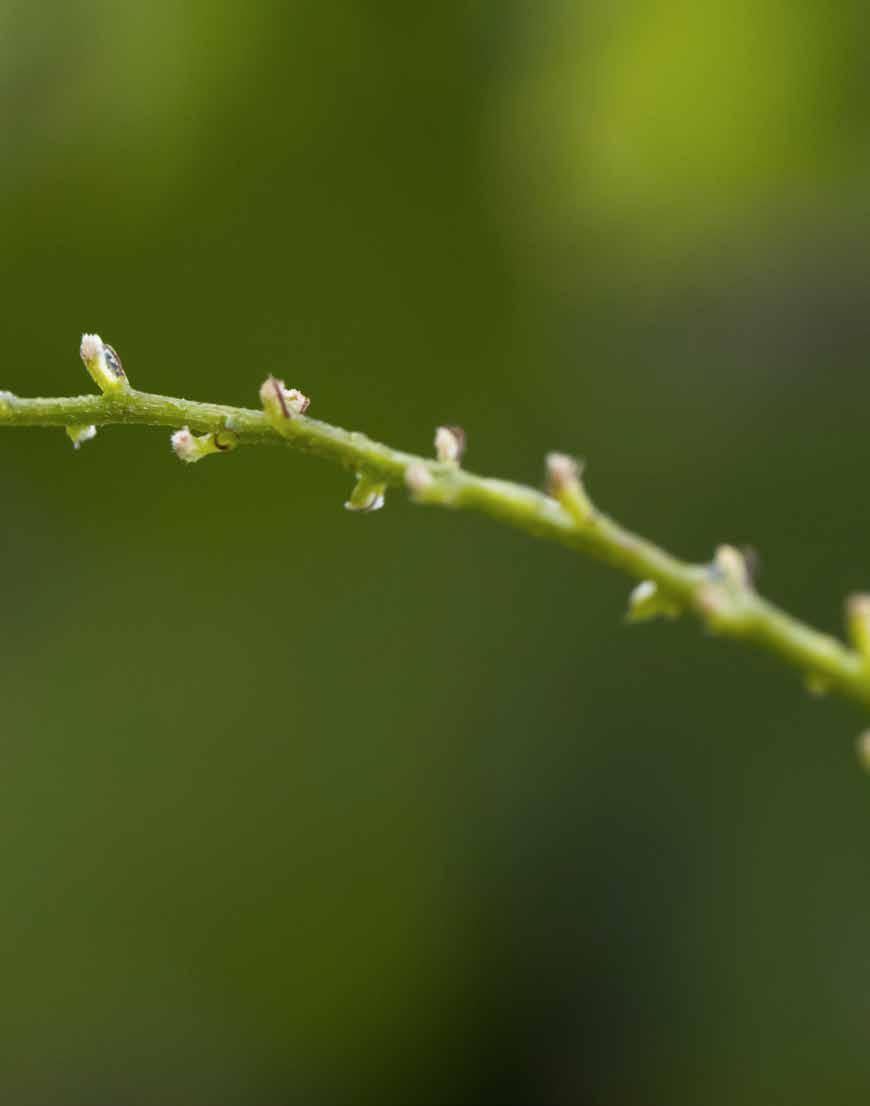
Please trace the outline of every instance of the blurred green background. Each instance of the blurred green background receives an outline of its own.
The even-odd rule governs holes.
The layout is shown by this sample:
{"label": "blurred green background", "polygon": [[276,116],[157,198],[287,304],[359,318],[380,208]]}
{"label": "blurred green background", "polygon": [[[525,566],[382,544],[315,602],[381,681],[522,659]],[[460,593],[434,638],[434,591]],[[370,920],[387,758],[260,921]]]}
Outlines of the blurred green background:
{"label": "blurred green background", "polygon": [[[372,1103],[620,1106],[855,1103],[870,1094],[870,784],[856,764],[852,740],[867,721],[851,706],[807,698],[796,675],[686,624],[625,627],[626,582],[595,565],[477,519],[414,508],[395,493],[377,516],[344,513],[346,474],[288,451],[247,450],[191,468],[177,464],[164,431],[110,427],[75,455],[60,430],[0,433],[2,644],[0,747],[0,1091],[15,1105]],[[73,394],[91,388],[76,352],[83,329],[115,344],[136,387],[252,406],[267,371],[313,396],[312,414],[423,453],[441,421],[467,428],[469,468],[537,483],[549,448],[586,456],[591,493],[617,517],[692,560],[726,540],[760,549],[766,593],[821,626],[838,632],[843,595],[870,584],[866,349],[870,340],[870,35],[865,2],[763,0],[366,2],[3,0],[0,4],[0,386],[22,394]]]}

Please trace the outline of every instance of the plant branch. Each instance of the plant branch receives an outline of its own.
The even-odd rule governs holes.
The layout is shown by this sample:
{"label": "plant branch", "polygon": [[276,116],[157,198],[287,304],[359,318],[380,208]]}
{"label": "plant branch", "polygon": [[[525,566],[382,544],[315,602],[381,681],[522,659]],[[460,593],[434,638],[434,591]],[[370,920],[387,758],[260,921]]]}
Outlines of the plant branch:
{"label": "plant branch", "polygon": [[[261,393],[265,409],[260,411],[151,394],[130,388],[121,368],[106,360],[116,378],[103,380],[85,358],[104,394],[61,398],[22,398],[0,392],[0,427],[67,427],[85,441],[92,426],[135,424],[173,428],[183,427],[209,437],[172,440],[180,457],[186,461],[239,445],[283,444],[340,463],[362,478],[347,504],[350,509],[373,509],[380,505],[383,485],[406,485],[417,502],[480,512],[511,526],[602,561],[642,583],[632,594],[630,619],[693,612],[711,631],[758,645],[800,670],[815,689],[830,689],[870,707],[870,602],[855,596],[849,606],[849,632],[856,649],[815,630],[763,599],[753,588],[742,556],[729,546],[720,547],[711,565],[684,563],[597,510],[586,495],[575,464],[559,454],[548,457],[549,494],[515,483],[479,476],[462,469],[456,459],[461,444],[443,433],[454,434],[455,428],[439,428],[441,459],[433,460],[392,449],[365,436],[299,414],[309,401],[270,378]],[[208,440],[209,448],[195,446]]]}

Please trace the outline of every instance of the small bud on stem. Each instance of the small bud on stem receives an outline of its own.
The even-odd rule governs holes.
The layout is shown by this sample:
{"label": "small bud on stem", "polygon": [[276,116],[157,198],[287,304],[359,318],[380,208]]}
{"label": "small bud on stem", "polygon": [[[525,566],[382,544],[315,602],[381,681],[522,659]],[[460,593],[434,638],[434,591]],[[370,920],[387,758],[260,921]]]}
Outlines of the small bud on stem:
{"label": "small bud on stem", "polygon": [[211,454],[227,452],[235,449],[238,443],[237,435],[228,430],[222,430],[200,436],[193,435],[188,427],[184,427],[172,434],[171,439],[172,448],[179,459],[187,463],[194,463]]}
{"label": "small bud on stem", "polygon": [[854,594],[847,599],[846,610],[846,620],[849,637],[855,649],[859,652],[866,662],[870,663],[870,595],[864,594]]}
{"label": "small bud on stem", "polygon": [[715,568],[727,582],[737,587],[744,588],[751,586],[751,578],[745,555],[739,550],[732,546],[724,544],[717,547],[715,551],[713,564]]}
{"label": "small bud on stem", "polygon": [[550,496],[558,501],[579,526],[583,527],[589,524],[594,517],[595,509],[585,490],[581,481],[582,466],[573,458],[561,453],[554,452],[548,454],[546,459],[547,481],[547,491]]}
{"label": "small bud on stem", "polygon": [[386,486],[384,482],[372,479],[361,472],[357,478],[357,482],[349,498],[344,505],[345,509],[354,512],[364,513],[376,511],[384,507]]}
{"label": "small bud on stem", "polygon": [[97,427],[93,425],[73,424],[66,427],[66,432],[72,443],[75,450],[79,450],[82,443],[92,440],[97,435]]}
{"label": "small bud on stem", "polygon": [[96,334],[83,334],[80,346],[80,355],[92,378],[104,394],[114,394],[131,390],[129,382],[117,353]]}
{"label": "small bud on stem", "polygon": [[438,462],[458,464],[465,450],[466,439],[464,431],[459,426],[439,426],[436,430],[434,442]]}
{"label": "small bud on stem", "polygon": [[712,562],[707,567],[706,577],[695,590],[693,606],[712,631],[737,634],[751,616],[753,592],[750,574],[745,555],[733,546],[723,544],[716,548]]}
{"label": "small bud on stem", "polygon": [[653,580],[643,580],[633,589],[629,597],[629,608],[627,614],[627,621],[632,622],[648,621],[657,617],[676,618],[682,613],[681,606],[663,594]]}
{"label": "small bud on stem", "polygon": [[287,389],[284,383],[273,376],[269,376],[264,382],[260,389],[260,397],[265,415],[271,424],[280,430],[295,416],[305,414],[310,404],[310,399],[297,389]]}

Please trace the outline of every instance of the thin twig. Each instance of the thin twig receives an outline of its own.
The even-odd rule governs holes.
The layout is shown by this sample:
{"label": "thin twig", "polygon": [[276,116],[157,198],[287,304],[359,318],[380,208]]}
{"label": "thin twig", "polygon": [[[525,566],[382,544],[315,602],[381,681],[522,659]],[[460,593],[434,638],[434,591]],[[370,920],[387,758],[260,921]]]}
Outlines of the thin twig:
{"label": "thin twig", "polygon": [[598,511],[587,496],[574,462],[558,454],[548,457],[549,494],[515,483],[479,476],[462,469],[457,459],[462,447],[458,428],[439,428],[439,460],[398,451],[365,436],[304,416],[308,398],[269,377],[261,392],[262,411],[168,397],[134,390],[111,358],[99,360],[105,348],[96,336],[85,336],[100,344],[83,350],[83,357],[104,394],[59,398],[23,398],[0,392],[0,426],[70,428],[74,443],[92,436],[91,427],[118,424],[139,424],[184,429],[172,438],[178,455],[187,461],[242,445],[281,444],[335,461],[356,473],[360,482],[346,505],[353,510],[376,509],[382,502],[385,485],[405,485],[417,502],[479,512],[545,540],[549,540],[606,563],[643,583],[633,591],[629,618],[692,612],[713,632],[758,645],[800,670],[812,688],[834,691],[870,707],[870,601],[853,596],[849,604],[848,629],[856,649],[811,628],[764,599],[754,590],[741,555],[729,546],[720,547],[710,565],[684,563]]}

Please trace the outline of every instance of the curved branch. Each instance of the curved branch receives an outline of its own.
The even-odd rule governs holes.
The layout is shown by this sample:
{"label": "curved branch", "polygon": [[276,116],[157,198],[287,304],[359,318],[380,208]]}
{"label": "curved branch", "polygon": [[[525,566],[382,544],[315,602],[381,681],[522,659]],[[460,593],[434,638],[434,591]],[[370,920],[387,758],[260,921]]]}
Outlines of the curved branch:
{"label": "curved branch", "polygon": [[[182,426],[207,435],[225,435],[225,442],[213,437],[211,447],[183,457],[186,461],[236,445],[282,444],[338,462],[361,476],[364,487],[347,501],[352,510],[379,505],[377,494],[365,489],[405,484],[417,502],[477,511],[540,538],[554,542],[604,562],[643,583],[632,593],[630,619],[692,611],[711,631],[756,644],[800,670],[814,689],[833,690],[870,708],[870,603],[857,596],[849,604],[849,630],[855,649],[800,622],[756,593],[738,551],[722,546],[709,566],[684,563],[598,511],[589,501],[573,462],[557,454],[548,458],[549,494],[515,483],[479,476],[462,469],[455,459],[433,460],[395,450],[365,436],[295,413],[306,408],[308,400],[271,379],[263,386],[264,411],[193,401],[133,390],[126,382],[105,384],[94,374],[105,394],[62,398],[22,398],[0,392],[0,426],[85,428],[114,424],[138,424],[175,428]],[[297,404],[295,411],[287,408],[290,395]],[[279,402],[269,402],[272,387]]]}

